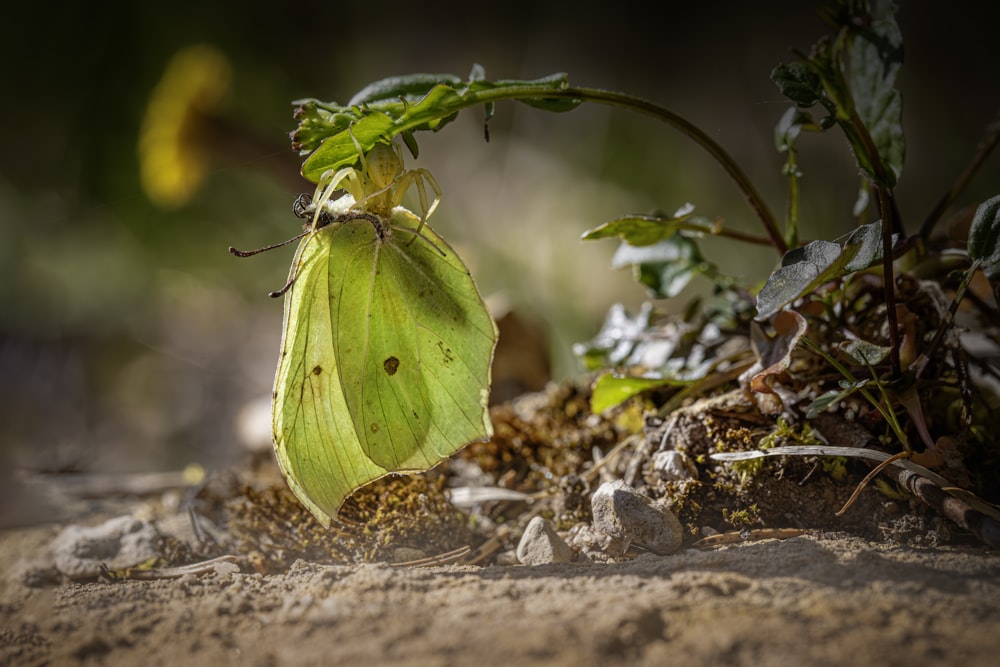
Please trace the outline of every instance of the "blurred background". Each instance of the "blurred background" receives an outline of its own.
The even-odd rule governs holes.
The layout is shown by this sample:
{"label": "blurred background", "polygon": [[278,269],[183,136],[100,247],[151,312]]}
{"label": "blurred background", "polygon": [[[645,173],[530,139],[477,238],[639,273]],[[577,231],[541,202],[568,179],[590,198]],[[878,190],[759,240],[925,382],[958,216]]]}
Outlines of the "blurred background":
{"label": "blurred background", "polygon": [[[827,32],[812,1],[665,3],[655,14],[623,1],[591,9],[577,3],[510,2],[466,5],[464,11],[431,3],[210,3],[181,0],[169,3],[19,3],[6,9],[0,44],[5,100],[0,108],[4,147],[0,155],[0,467],[5,471],[137,472],[178,469],[192,462],[213,470],[232,464],[247,441],[268,442],[269,422],[266,406],[278,353],[282,304],[266,294],[284,284],[293,246],[245,259],[232,258],[226,247],[252,248],[287,239],[301,227],[289,208],[298,193],[314,189],[297,173],[301,159],[289,149],[292,100],[307,97],[344,102],[373,79],[414,72],[451,72],[464,78],[475,62],[492,78],[534,78],[565,71],[575,85],[621,90],[661,103],[707,131],[742,165],[779,218],[784,214],[783,158],[774,151],[773,126],[788,107],[769,78],[770,69]],[[609,269],[614,241],[580,243],[581,232],[622,214],[675,210],[685,202],[739,230],[760,232],[752,212],[718,165],[685,137],[644,117],[590,104],[561,116],[502,102],[484,143],[481,109],[466,111],[440,134],[420,134],[421,159],[409,163],[432,171],[445,194],[431,224],[465,257],[485,296],[503,301],[541,341],[556,380],[578,373],[569,345],[595,334],[612,302],[635,308],[646,296],[627,273]],[[983,130],[1000,108],[1000,59],[995,48],[997,3],[906,0],[899,17],[907,51],[901,77],[908,159],[897,191],[906,228],[912,232],[968,161]],[[857,170],[839,134],[801,139],[803,237],[833,238],[851,229]],[[764,280],[778,259],[772,250],[705,241],[706,257],[753,286]],[[994,155],[958,204],[975,203],[1000,191],[1000,160]],[[208,116],[193,135],[179,137],[170,124],[192,109]],[[143,174],[140,153],[163,165]]]}

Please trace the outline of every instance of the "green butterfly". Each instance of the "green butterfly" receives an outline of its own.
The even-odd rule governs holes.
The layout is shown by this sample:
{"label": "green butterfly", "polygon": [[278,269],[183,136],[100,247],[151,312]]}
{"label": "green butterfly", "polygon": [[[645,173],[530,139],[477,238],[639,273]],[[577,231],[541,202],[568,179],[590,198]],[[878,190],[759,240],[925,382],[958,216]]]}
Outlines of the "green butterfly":
{"label": "green butterfly", "polygon": [[[492,435],[488,404],[492,361],[498,330],[462,260],[425,222],[439,200],[440,190],[426,170],[404,171],[401,152],[396,144],[379,144],[362,160],[362,169],[344,168],[318,187],[315,203],[305,196],[296,201],[296,214],[313,218],[296,251],[285,293],[282,343],[273,396],[273,440],[280,468],[293,493],[325,526],[335,517],[343,501],[357,488],[389,473],[426,471],[473,441],[484,441]],[[399,205],[408,187],[415,184],[425,213],[421,218]],[[331,194],[340,187],[348,193],[331,202]],[[436,193],[428,207],[425,183]]]}

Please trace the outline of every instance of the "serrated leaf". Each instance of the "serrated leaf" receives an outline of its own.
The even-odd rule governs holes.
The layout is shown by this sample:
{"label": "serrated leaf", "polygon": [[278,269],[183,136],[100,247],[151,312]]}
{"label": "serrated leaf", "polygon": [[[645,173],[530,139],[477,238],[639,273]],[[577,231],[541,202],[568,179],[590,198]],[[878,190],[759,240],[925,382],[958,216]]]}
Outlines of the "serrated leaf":
{"label": "serrated leaf", "polygon": [[359,117],[359,113],[333,113],[325,109],[320,109],[316,100],[307,99],[294,102],[296,106],[292,116],[299,124],[297,128],[290,136],[293,150],[304,154],[313,151],[321,144],[324,139],[345,129],[355,120]]}
{"label": "serrated leaf", "polygon": [[893,15],[895,7],[891,1],[872,2],[875,6],[869,27],[857,31],[851,44],[849,80],[856,112],[868,130],[883,165],[891,169],[894,179],[885,185],[892,186],[902,173],[905,150],[905,144],[902,126],[902,95],[895,87],[896,78],[901,67],[903,55],[902,35]]}
{"label": "serrated leaf", "polygon": [[975,213],[970,228],[968,247],[969,254],[973,259],[982,260],[981,269],[988,279],[992,281],[1000,279],[1000,194],[981,203]]}
{"label": "serrated leaf", "polygon": [[799,62],[780,64],[771,72],[771,78],[776,84],[783,95],[802,107],[807,108],[815,105],[823,98],[824,92],[821,80],[811,69],[804,64]]}
{"label": "serrated leaf", "polygon": [[365,154],[381,139],[389,134],[393,127],[393,120],[382,112],[369,112],[354,122],[350,127],[328,138],[307,158],[302,168],[303,176],[317,184],[325,173],[355,164],[359,156],[358,145]]}

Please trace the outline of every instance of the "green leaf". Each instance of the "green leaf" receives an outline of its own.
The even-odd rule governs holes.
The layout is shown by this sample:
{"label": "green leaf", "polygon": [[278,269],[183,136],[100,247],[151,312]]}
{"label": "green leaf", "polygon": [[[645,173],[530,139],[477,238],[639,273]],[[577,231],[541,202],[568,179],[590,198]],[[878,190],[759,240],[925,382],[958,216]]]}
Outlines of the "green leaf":
{"label": "green leaf", "polygon": [[595,382],[592,389],[591,408],[593,413],[598,414],[617,406],[629,399],[646,391],[665,386],[682,386],[692,383],[688,381],[684,381],[667,378],[649,378],[617,376],[611,373],[607,373],[600,376]]}
{"label": "green leaf", "polygon": [[776,149],[780,152],[786,152],[793,147],[802,129],[802,124],[801,119],[810,117],[801,111],[796,107],[790,107],[782,116],[775,128],[774,137]]}
{"label": "green leaf", "polygon": [[990,281],[1000,280],[1000,194],[983,202],[976,210],[970,228],[968,247],[969,254],[973,259],[982,260],[981,269]]}
{"label": "green leaf", "polygon": [[[303,175],[311,181],[319,182],[325,173],[355,164],[358,160],[358,145],[365,154],[377,143],[387,141],[397,134],[419,130],[437,129],[443,124],[453,119],[461,102],[459,95],[450,87],[440,84],[435,86],[416,104],[404,104],[400,102],[386,103],[382,105],[388,111],[369,109],[348,128],[328,138],[303,164]],[[394,120],[391,114],[401,114]]]}
{"label": "green leaf", "polygon": [[325,138],[347,129],[351,123],[359,117],[358,113],[333,112],[320,108],[317,100],[306,99],[293,102],[297,105],[293,113],[293,118],[299,123],[298,127],[291,135],[292,149],[304,154],[315,150]]}
{"label": "green leaf", "polygon": [[686,204],[671,216],[645,215],[629,215],[612,220],[582,234],[582,240],[594,240],[614,237],[618,237],[632,246],[648,246],[668,238],[678,231],[700,234],[717,234],[720,228],[718,221],[711,221],[702,217],[693,217],[694,205]]}
{"label": "green leaf", "polygon": [[897,75],[902,65],[903,55],[902,35],[894,18],[895,6],[893,2],[885,0],[874,0],[869,27],[858,29],[851,44],[850,55],[849,83],[857,113],[868,130],[883,165],[891,169],[895,179],[886,185],[892,186],[902,173],[905,151],[905,145],[902,124],[902,95],[895,86]]}
{"label": "green leaf", "polygon": [[832,242],[820,240],[812,242],[802,247],[793,249],[784,255],[781,267],[773,272],[757,296],[758,320],[768,319],[786,305],[830,281],[875,265],[882,260],[881,220],[858,228],[848,236],[843,246]]}
{"label": "green leaf", "polygon": [[[492,113],[492,104],[506,94],[529,105],[550,111],[567,111],[578,106],[582,100],[557,97],[546,97],[543,93],[569,88],[566,74],[557,74],[531,81],[504,80],[492,82],[482,79],[482,69],[474,66],[469,81],[464,83],[456,76],[447,74],[418,74],[387,78],[369,85],[353,97],[347,106],[310,100],[299,101],[294,115],[300,126],[292,133],[293,148],[304,152],[313,151],[303,165],[302,172],[307,179],[317,183],[326,172],[359,163],[359,153],[367,153],[376,143],[389,141],[399,133],[413,154],[417,153],[414,131],[437,131],[456,118],[460,110],[479,104],[487,106],[487,119]],[[535,89],[539,97],[530,96]]]}
{"label": "green leaf", "polygon": [[[565,89],[569,87],[568,75],[564,73],[557,73],[538,79],[529,81],[519,80],[501,80],[496,82],[496,87],[529,87]],[[582,103],[581,99],[554,97],[540,97],[536,98],[525,98],[518,100],[537,109],[558,113],[566,112],[574,109]]]}
{"label": "green leaf", "polygon": [[366,114],[355,121],[350,127],[326,139],[322,144],[303,164],[302,173],[307,179],[318,183],[326,173],[356,164],[359,160],[358,145],[365,154],[372,149],[376,143],[391,135],[394,124],[391,118],[386,114],[372,111]]}
{"label": "green leaf", "polygon": [[758,320],[766,320],[779,311],[782,307],[798,298],[806,292],[814,290],[828,280],[827,275],[833,275],[830,269],[842,254],[840,245],[825,241],[815,241],[805,246],[794,249],[785,254],[782,260],[782,266],[772,273],[758,294],[757,298]]}
{"label": "green leaf", "polygon": [[887,358],[891,351],[890,347],[882,346],[860,339],[849,340],[839,343],[838,348],[847,355],[858,365],[876,366]]}
{"label": "green leaf", "polygon": [[801,107],[806,108],[813,106],[822,100],[825,96],[824,90],[821,79],[811,69],[801,62],[795,62],[788,64],[780,64],[772,71],[771,78],[778,87],[781,93]]}
{"label": "green leaf", "polygon": [[[876,222],[862,225],[848,234],[843,248],[857,248],[857,252],[846,263],[843,267],[843,275],[867,269],[880,263],[883,256],[883,245],[881,220]],[[899,235],[893,235],[894,244]]]}
{"label": "green leaf", "polygon": [[408,75],[388,77],[370,84],[354,95],[349,102],[347,106],[364,105],[371,105],[387,101],[397,102],[400,98],[415,102],[423,98],[436,85],[443,84],[453,87],[461,84],[461,78],[451,74],[438,74],[417,73]]}
{"label": "green leaf", "polygon": [[406,209],[395,208],[389,221],[362,211],[356,218],[353,197],[346,195],[327,205],[332,222],[322,227],[322,216],[300,243],[291,268],[292,285],[285,297],[283,338],[273,397],[273,433],[279,466],[295,496],[326,526],[335,516],[344,499],[357,488],[388,473],[425,471],[471,442],[485,440],[493,433],[488,411],[490,368],[498,332],[464,264],[443,239]]}
{"label": "green leaf", "polygon": [[612,259],[613,268],[633,267],[637,280],[648,288],[654,297],[665,298],[676,296],[696,275],[706,275],[711,278],[720,278],[716,266],[705,260],[694,241],[675,231],[667,238],[654,244],[645,246],[636,246],[623,242],[616,251]]}
{"label": "green leaf", "polygon": [[872,380],[864,379],[850,383],[842,380],[840,390],[831,390],[819,396],[807,407],[806,414],[806,418],[812,418],[836,404],[840,402],[845,398],[870,384]]}

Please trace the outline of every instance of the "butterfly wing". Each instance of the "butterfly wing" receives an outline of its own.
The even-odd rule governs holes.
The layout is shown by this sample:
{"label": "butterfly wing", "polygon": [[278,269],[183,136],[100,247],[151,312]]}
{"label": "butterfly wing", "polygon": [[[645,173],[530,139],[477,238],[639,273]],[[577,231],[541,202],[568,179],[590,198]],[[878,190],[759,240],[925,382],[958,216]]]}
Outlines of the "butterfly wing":
{"label": "butterfly wing", "polygon": [[302,241],[293,264],[295,283],[286,295],[283,340],[274,393],[274,439],[279,464],[295,495],[325,524],[345,498],[357,488],[390,472],[410,472],[428,469],[472,441],[486,439],[492,432],[487,409],[491,362],[498,332],[465,266],[446,243],[424,225],[422,238],[406,244],[420,220],[403,209],[395,210],[392,223],[397,227],[384,240],[369,221],[361,219],[319,230]]}
{"label": "butterfly wing", "polygon": [[386,473],[360,451],[339,377],[339,371],[333,351],[330,288],[328,279],[331,238],[331,229],[311,234],[301,241],[292,264],[293,285],[285,294],[282,341],[272,400],[273,434],[276,456],[282,473],[293,493],[324,525],[328,525],[345,497],[358,485]]}

